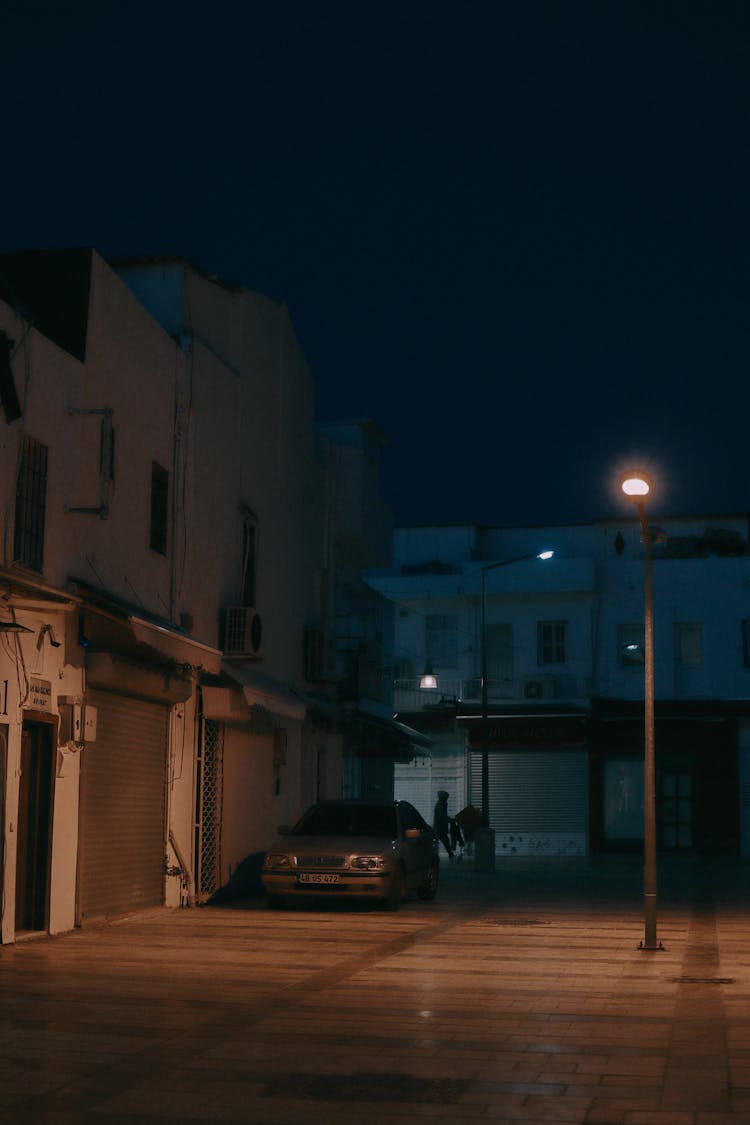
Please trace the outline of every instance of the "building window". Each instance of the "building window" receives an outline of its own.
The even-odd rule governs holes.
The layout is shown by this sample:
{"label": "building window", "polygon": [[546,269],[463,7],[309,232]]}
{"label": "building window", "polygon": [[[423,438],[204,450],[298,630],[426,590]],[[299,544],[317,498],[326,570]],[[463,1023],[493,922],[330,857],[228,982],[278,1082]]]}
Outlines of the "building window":
{"label": "building window", "polygon": [[426,616],[426,659],[435,668],[458,668],[458,618],[454,615],[438,615],[432,614]]}
{"label": "building window", "polygon": [[24,439],[22,461],[17,482],[14,545],[14,559],[41,573],[43,566],[43,559],[48,461],[48,447],[27,435]]}
{"label": "building window", "polygon": [[539,665],[557,665],[564,664],[566,660],[566,631],[567,623],[560,621],[538,622],[538,649],[537,660]]}
{"label": "building window", "polygon": [[676,662],[680,667],[699,667],[702,663],[702,627],[700,623],[676,623],[675,630]]}
{"label": "building window", "polygon": [[645,633],[643,624],[620,624],[618,628],[617,638],[619,663],[621,667],[643,667],[645,659]]}
{"label": "building window", "polygon": [[243,520],[242,539],[241,605],[256,608],[257,530],[257,522],[253,514],[246,514]]}
{"label": "building window", "polygon": [[162,555],[166,556],[167,552],[168,506],[169,472],[156,462],[152,462],[151,483],[150,538],[150,548]]}
{"label": "building window", "polygon": [[511,624],[494,624],[487,627],[486,642],[487,677],[490,682],[504,683],[513,679],[513,630]]}

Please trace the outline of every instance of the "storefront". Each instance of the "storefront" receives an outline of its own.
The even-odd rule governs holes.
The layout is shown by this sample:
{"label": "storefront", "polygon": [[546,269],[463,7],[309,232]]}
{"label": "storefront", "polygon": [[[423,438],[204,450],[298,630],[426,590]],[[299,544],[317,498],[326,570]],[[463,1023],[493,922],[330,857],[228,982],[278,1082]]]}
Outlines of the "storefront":
{"label": "storefront", "polygon": [[[656,811],[657,846],[660,851],[740,855],[741,815],[741,794],[739,774],[738,722],[742,719],[731,704],[657,701],[655,719]],[[608,700],[596,703],[591,728],[592,843],[595,850],[614,851],[639,850],[643,845],[644,821],[644,733],[642,705]]]}
{"label": "storefront", "polygon": [[[589,807],[587,723],[584,713],[555,714],[540,711],[491,716],[487,724],[489,821],[495,832],[495,851],[498,856],[577,856],[589,854]],[[482,808],[483,723],[480,715],[459,715],[459,723],[467,729],[469,768],[469,792],[472,805]]]}

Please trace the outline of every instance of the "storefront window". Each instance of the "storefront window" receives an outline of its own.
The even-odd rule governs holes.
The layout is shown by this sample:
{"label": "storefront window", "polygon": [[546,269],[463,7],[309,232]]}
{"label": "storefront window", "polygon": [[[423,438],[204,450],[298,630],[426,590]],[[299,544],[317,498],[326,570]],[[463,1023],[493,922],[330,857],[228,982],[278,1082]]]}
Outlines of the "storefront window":
{"label": "storefront window", "polygon": [[643,761],[636,759],[610,759],[605,762],[604,775],[604,828],[605,838],[612,840],[638,840],[644,837],[644,772]]}

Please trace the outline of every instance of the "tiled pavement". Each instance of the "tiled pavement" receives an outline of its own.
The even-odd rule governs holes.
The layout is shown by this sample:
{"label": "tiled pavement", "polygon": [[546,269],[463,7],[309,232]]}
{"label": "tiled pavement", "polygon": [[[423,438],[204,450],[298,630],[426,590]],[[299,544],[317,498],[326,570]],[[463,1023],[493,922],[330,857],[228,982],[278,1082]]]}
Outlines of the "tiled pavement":
{"label": "tiled pavement", "polygon": [[439,898],[432,904],[410,899],[397,915],[372,908],[312,907],[270,913],[259,899],[184,911],[153,910],[59,937],[25,941],[0,949],[0,1123],[157,1122],[261,1122],[270,1125],[515,1122],[576,1122],[603,1125],[737,1125],[750,1120],[750,868],[737,861],[660,860],[659,935],[664,951],[644,952],[638,948],[643,932],[639,861],[598,858],[575,861],[499,861],[495,874],[476,874],[468,863],[444,866]]}

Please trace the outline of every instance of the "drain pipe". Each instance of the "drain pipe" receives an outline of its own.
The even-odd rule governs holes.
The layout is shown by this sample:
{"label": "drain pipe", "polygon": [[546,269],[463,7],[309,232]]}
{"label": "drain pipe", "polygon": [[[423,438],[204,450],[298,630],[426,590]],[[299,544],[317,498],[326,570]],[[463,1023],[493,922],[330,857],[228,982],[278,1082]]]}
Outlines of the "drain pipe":
{"label": "drain pipe", "polygon": [[187,884],[188,900],[188,907],[193,908],[196,904],[196,898],[194,876],[191,868],[186,863],[171,826],[169,832],[169,841],[174,851],[181,869],[181,873]]}

